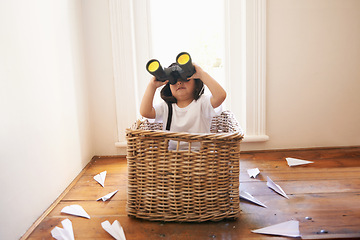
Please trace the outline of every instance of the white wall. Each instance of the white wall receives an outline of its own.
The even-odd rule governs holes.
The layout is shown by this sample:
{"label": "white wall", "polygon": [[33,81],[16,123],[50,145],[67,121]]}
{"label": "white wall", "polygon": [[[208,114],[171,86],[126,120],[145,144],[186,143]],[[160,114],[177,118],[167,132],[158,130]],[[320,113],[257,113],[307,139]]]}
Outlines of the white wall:
{"label": "white wall", "polygon": [[[358,106],[360,101],[360,48],[360,14],[360,0],[267,0],[267,133],[270,137],[270,141],[259,143],[242,143],[242,150],[297,148],[343,146],[349,146],[360,145],[360,111]],[[94,110],[97,131],[96,155],[113,155],[126,152],[114,147],[114,142],[118,141],[116,131],[115,101],[113,83],[110,72],[104,70],[103,65],[112,65],[112,58],[107,54],[92,60],[93,83],[98,87],[93,88],[92,95],[96,96],[100,93],[104,98],[96,98],[97,104]],[[101,9],[95,17],[86,19],[85,23],[92,26],[87,35],[99,33],[96,39],[88,46],[87,51],[98,51],[102,49],[108,51],[111,44],[108,34],[109,24],[103,18],[108,18],[107,1],[94,0],[87,2],[87,8],[97,8]],[[95,73],[103,73],[101,77],[95,77]],[[125,130],[127,126],[121,126]]]}
{"label": "white wall", "polygon": [[115,100],[114,77],[113,72],[111,34],[110,30],[109,9],[108,1],[100,0],[83,0],[83,12],[85,53],[86,59],[88,79],[90,84],[90,103],[92,110],[91,118],[93,122],[94,142],[94,150],[96,155],[116,155],[121,153],[119,149],[114,147],[117,140],[117,132],[116,111]]}
{"label": "white wall", "polygon": [[267,14],[267,127],[270,141],[262,144],[253,144],[245,147],[254,149],[295,148],[309,147],[348,146],[360,145],[360,93],[360,0],[301,0],[269,0]]}
{"label": "white wall", "polygon": [[88,96],[88,89],[85,71],[83,48],[81,4],[80,0],[73,1],[55,0],[36,0],[30,1],[24,0],[0,1],[0,108],[1,112],[0,123],[0,163],[1,167],[0,182],[0,239],[19,239],[34,222],[66,188],[93,156],[91,126]]}

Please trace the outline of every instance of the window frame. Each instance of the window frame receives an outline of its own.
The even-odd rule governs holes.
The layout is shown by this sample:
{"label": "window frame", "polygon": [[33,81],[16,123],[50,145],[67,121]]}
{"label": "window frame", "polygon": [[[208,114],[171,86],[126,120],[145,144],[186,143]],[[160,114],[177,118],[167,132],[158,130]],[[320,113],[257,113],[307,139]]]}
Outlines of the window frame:
{"label": "window frame", "polygon": [[[262,142],[270,139],[266,132],[266,0],[225,0],[225,21],[226,47],[225,60],[227,64],[225,68],[226,87],[235,91],[229,91],[228,98],[228,106],[238,119],[245,132],[244,142]],[[140,85],[138,79],[149,79],[148,73],[144,70],[146,63],[151,55],[151,40],[149,0],[109,0],[111,38],[113,50],[113,65],[116,102],[116,110],[118,133],[118,142],[114,144],[119,147],[126,147],[125,134],[125,129],[135,122],[140,116],[137,110],[140,104],[139,93],[144,92],[146,86]]]}

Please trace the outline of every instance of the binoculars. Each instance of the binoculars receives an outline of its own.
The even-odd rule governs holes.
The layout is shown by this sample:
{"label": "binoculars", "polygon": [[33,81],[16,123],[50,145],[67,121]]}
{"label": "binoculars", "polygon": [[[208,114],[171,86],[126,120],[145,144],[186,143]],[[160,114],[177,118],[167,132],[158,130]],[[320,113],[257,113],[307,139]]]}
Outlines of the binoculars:
{"label": "binoculars", "polygon": [[192,63],[190,55],[186,52],[182,52],[176,56],[176,62],[171,64],[168,68],[163,69],[158,60],[154,59],[151,60],[147,63],[146,68],[149,73],[156,77],[156,80],[164,82],[164,81],[169,80],[169,83],[173,85],[177,83],[178,79],[180,79],[183,81],[188,81],[188,78],[192,76],[195,72],[195,68],[193,64]]}

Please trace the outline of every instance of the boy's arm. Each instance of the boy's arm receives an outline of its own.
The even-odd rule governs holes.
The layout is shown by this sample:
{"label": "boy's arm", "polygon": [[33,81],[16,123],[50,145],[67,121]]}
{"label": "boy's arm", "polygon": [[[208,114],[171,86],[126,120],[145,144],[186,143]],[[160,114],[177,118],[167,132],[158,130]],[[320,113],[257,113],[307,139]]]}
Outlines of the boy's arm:
{"label": "boy's arm", "polygon": [[209,89],[212,95],[210,99],[213,108],[216,108],[220,106],[226,98],[226,92],[219,83],[206,72],[200,67],[198,65],[194,64],[196,72],[191,78],[200,78],[203,82]]}
{"label": "boy's arm", "polygon": [[143,117],[153,119],[156,117],[156,113],[154,108],[153,105],[153,99],[157,88],[166,84],[167,82],[168,81],[164,82],[156,81],[156,77],[152,77],[146,89],[140,105],[140,113]]}

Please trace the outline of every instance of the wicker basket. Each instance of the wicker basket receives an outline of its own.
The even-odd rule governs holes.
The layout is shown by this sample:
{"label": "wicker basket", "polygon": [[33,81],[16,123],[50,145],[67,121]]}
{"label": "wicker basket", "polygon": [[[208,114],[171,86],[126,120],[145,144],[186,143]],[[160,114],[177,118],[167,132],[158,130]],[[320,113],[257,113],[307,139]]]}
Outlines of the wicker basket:
{"label": "wicker basket", "polygon": [[[239,202],[239,170],[240,142],[243,137],[243,133],[232,113],[225,110],[222,114],[212,120],[211,134],[200,134],[178,133],[162,131],[162,124],[145,121],[138,121],[133,127],[126,130],[127,144],[128,178],[128,192],[127,211],[129,216],[156,221],[175,221],[188,222],[217,221],[227,218],[237,218],[240,211]],[[195,142],[201,142],[199,151],[187,150],[168,150],[168,144],[169,140],[187,142],[191,145]]]}

